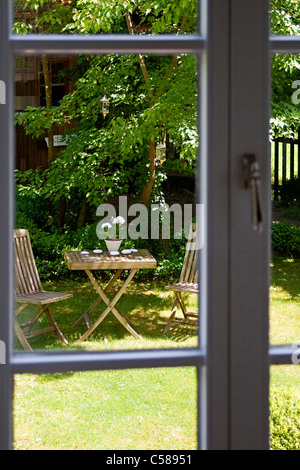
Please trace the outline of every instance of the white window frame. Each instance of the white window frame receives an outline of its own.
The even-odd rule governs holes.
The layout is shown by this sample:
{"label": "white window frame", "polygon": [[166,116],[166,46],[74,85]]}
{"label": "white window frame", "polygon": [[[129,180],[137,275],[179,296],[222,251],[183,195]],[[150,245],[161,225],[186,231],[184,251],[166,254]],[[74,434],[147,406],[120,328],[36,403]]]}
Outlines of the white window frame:
{"label": "white window frame", "polygon": [[[22,373],[46,373],[95,370],[194,366],[198,373],[198,449],[269,449],[268,405],[270,364],[291,363],[291,347],[268,347],[268,335],[270,184],[270,165],[268,135],[270,96],[270,52],[300,52],[300,38],[269,38],[269,0],[199,0],[201,24],[196,34],[147,36],[111,35],[88,36],[70,35],[16,36],[9,33],[12,22],[11,0],[0,0],[0,79],[6,83],[6,105],[0,105],[0,227],[0,340],[6,344],[6,364],[0,364],[0,449],[11,449],[13,440],[12,408],[14,375]],[[110,352],[95,352],[14,354],[14,337],[13,255],[14,195],[13,61],[11,56],[24,54],[133,53],[138,52],[152,54],[195,54],[199,59],[200,94],[199,105],[200,152],[199,183],[201,202],[205,204],[205,246],[201,253],[201,293],[199,301],[201,312],[199,347],[193,349]],[[251,214],[251,193],[244,188],[241,161],[243,154],[255,154],[261,170],[261,197],[264,221],[263,231],[259,233],[253,229]]]}

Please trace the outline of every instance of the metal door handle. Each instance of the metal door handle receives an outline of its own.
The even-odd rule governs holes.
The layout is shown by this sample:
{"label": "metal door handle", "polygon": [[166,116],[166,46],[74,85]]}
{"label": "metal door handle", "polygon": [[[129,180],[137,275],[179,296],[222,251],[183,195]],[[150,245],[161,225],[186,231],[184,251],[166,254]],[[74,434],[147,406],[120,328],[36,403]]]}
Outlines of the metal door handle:
{"label": "metal door handle", "polygon": [[262,212],[260,190],[260,183],[261,177],[260,172],[260,168],[255,156],[256,155],[243,155],[243,167],[244,185],[245,189],[251,189],[252,214],[252,218],[253,226],[254,230],[262,231],[262,225],[263,221]]}

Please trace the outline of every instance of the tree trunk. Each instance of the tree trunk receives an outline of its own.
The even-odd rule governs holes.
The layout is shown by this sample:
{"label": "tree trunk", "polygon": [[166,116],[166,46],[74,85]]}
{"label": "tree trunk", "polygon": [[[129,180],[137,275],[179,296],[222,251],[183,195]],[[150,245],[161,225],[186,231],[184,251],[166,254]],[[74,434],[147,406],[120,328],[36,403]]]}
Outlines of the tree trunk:
{"label": "tree trunk", "polygon": [[65,222],[66,207],[67,203],[66,198],[63,196],[61,196],[60,201],[60,207],[58,221],[58,227],[61,228],[64,226]]}
{"label": "tree trunk", "polygon": [[87,198],[85,197],[82,203],[81,209],[78,217],[77,224],[77,229],[82,228],[84,225],[86,218],[88,210],[89,204],[88,206]]}
{"label": "tree trunk", "polygon": [[[151,193],[155,178],[155,163],[156,145],[156,141],[149,141],[149,149],[148,153],[149,163],[150,164],[149,169],[150,172],[148,180],[146,184],[142,190],[140,196],[140,200],[144,205],[148,204],[151,198]],[[142,55],[138,53],[138,59],[144,79],[146,84],[149,85],[149,77],[145,62]],[[130,13],[128,11],[125,15],[128,29],[130,34],[133,35],[134,31]],[[153,105],[153,90],[149,88],[148,92],[149,100],[149,107],[151,108]]]}
{"label": "tree trunk", "polygon": [[[47,108],[52,108],[52,87],[51,78],[48,59],[47,56],[43,55],[42,58],[42,64],[45,83],[46,105]],[[52,124],[48,131],[48,162],[49,164],[54,160],[54,156],[53,133],[53,127]]]}
{"label": "tree trunk", "polygon": [[148,204],[151,198],[151,193],[152,189],[155,179],[155,166],[156,146],[156,142],[154,141],[150,141],[149,144],[149,150],[148,154],[150,166],[149,165],[149,170],[150,172],[148,180],[146,184],[142,190],[140,197],[140,200],[142,204]]}

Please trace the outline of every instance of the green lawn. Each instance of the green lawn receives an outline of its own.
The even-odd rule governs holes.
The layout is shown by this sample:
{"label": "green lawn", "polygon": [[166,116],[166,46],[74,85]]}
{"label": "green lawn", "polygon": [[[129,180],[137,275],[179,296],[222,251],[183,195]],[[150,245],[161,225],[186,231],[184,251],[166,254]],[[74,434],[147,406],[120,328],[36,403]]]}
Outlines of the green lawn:
{"label": "green lawn", "polygon": [[[270,343],[274,345],[277,344],[287,344],[300,343],[300,259],[293,259],[275,257],[272,264],[272,284],[270,290]],[[273,366],[271,369],[271,385],[283,388],[290,390],[300,398],[300,371],[299,367],[289,366]]]}
{"label": "green lawn", "polygon": [[[48,375],[16,375],[14,412],[15,424],[15,449],[97,449],[122,450],[143,449],[188,450],[197,448],[196,409],[196,371],[192,368],[134,370],[72,373]],[[172,294],[164,289],[164,282],[132,283],[118,305],[127,314],[138,333],[142,336],[141,340],[133,338],[110,314],[89,338],[84,343],[77,341],[86,328],[84,324],[75,329],[71,326],[95,299],[96,295],[88,282],[68,282],[44,284],[44,288],[74,293],[73,298],[55,305],[53,310],[58,323],[69,342],[69,346],[63,346],[63,350],[85,349],[90,350],[120,350],[194,347],[197,343],[197,331],[196,327],[176,324],[167,335],[161,334],[172,305]],[[272,264],[272,281],[270,289],[270,344],[291,344],[300,340],[300,260],[275,257]],[[300,398],[300,367],[282,366],[272,366],[271,371],[271,384],[273,388],[287,389]],[[61,344],[52,334],[31,340],[32,347],[45,349],[62,348]],[[195,309],[197,299],[190,296],[190,307]]]}
{"label": "green lawn", "polygon": [[[196,409],[196,371],[192,368],[173,368],[169,369],[153,369],[74,373],[47,375],[16,375],[14,409],[16,449],[97,449],[122,450],[143,449],[188,450],[197,448]],[[120,350],[194,347],[197,343],[197,330],[196,326],[175,325],[166,336],[161,334],[172,305],[172,294],[164,289],[164,283],[156,282],[132,283],[118,305],[127,316],[143,339],[136,339],[129,334],[111,313],[85,342],[77,341],[86,329],[85,323],[74,330],[72,326],[97,296],[88,282],[65,282],[44,284],[44,289],[72,292],[74,297],[53,306],[53,312],[60,327],[69,342],[69,346],[63,346],[63,350]],[[36,349],[45,349],[61,348],[61,343],[51,334],[30,340],[32,346]],[[197,298],[191,295],[189,304],[196,309]]]}

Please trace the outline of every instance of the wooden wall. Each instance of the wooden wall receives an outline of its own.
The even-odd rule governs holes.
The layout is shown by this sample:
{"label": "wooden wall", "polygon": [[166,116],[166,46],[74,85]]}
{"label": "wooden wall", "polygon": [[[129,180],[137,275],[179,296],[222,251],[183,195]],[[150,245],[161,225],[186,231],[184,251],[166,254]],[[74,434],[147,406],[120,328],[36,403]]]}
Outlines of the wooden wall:
{"label": "wooden wall", "polygon": [[[26,135],[25,130],[22,126],[17,125],[15,128],[16,156],[15,166],[17,170],[25,171],[29,169],[35,169],[40,166],[43,170],[48,168],[48,148],[45,139],[46,135],[43,135],[38,138],[35,138],[29,135]],[[65,129],[75,129],[75,124],[71,124],[64,127],[60,126],[55,126],[54,131],[54,135],[62,135]],[[66,147],[63,146],[54,147],[55,156]]]}

